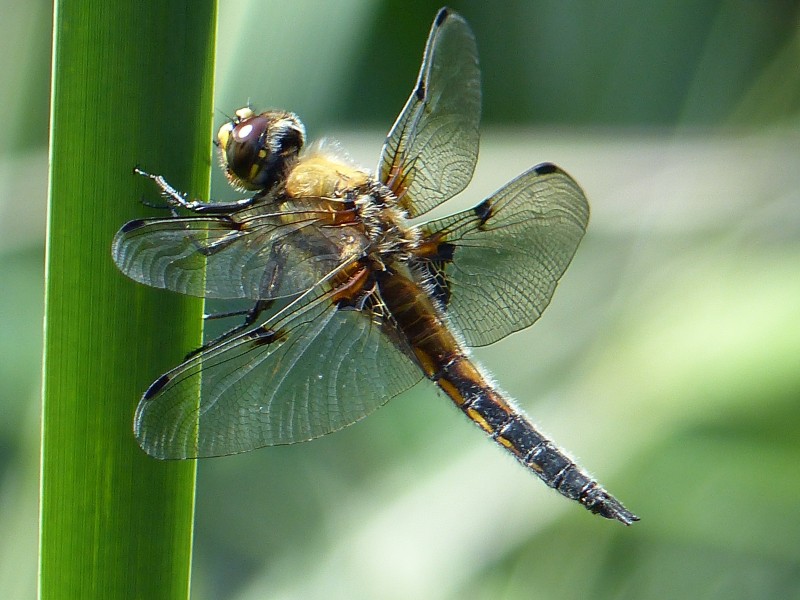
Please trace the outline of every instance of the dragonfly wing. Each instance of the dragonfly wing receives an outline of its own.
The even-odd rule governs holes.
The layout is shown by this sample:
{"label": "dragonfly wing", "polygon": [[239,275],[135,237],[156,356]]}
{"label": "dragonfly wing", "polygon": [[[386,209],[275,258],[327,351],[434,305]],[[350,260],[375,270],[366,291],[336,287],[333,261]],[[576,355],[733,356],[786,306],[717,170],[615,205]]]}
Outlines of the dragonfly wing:
{"label": "dragonfly wing", "polygon": [[403,208],[413,217],[424,213],[463,190],[471,180],[478,154],[481,100],[480,77],[475,39],[466,21],[458,15],[445,8],[440,10],[433,24],[426,46],[416,86],[385,141],[377,170],[377,177],[394,192]]}
{"label": "dragonfly wing", "polygon": [[289,223],[281,213],[253,215],[238,220],[236,215],[219,217],[172,217],[134,220],[123,226],[115,236],[112,246],[112,257],[122,272],[139,283],[200,297],[232,299],[243,298],[254,300],[286,297],[305,292],[336,267],[364,249],[367,240],[352,227],[330,229],[320,226],[320,213],[311,210],[293,215]]}
{"label": "dragonfly wing", "polygon": [[164,459],[216,456],[244,452],[260,447],[306,441],[340,429],[359,420],[422,379],[422,372],[400,345],[381,317],[365,308],[361,311],[338,309],[324,293],[313,298],[302,297],[287,316],[279,314],[265,323],[192,357],[154,382],[137,407],[134,430],[140,445],[150,455]]}
{"label": "dragonfly wing", "polygon": [[549,304],[559,280],[571,261],[588,224],[589,206],[583,191],[571,177],[555,165],[545,163],[529,169],[473,209],[421,225],[430,254],[419,263],[432,282],[434,294],[445,307],[450,318],[463,334],[469,346],[485,346],[533,324]]}

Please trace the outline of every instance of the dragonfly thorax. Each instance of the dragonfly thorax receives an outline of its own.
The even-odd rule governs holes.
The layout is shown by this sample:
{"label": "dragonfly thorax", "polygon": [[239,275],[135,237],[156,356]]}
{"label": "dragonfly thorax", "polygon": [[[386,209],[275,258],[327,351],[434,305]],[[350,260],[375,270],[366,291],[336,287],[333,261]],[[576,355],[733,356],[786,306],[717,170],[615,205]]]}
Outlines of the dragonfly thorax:
{"label": "dragonfly thorax", "polygon": [[420,233],[418,229],[410,225],[405,211],[399,206],[396,196],[387,186],[375,180],[371,179],[364,193],[357,199],[355,204],[360,218],[370,242],[370,248],[375,256],[383,261],[390,260],[407,260],[419,243]]}
{"label": "dragonfly thorax", "polygon": [[285,184],[284,193],[288,199],[317,206],[327,217],[317,219],[325,227],[345,226],[354,227],[365,239],[365,253],[377,264],[406,259],[416,246],[420,235],[417,229],[410,225],[405,212],[391,189],[354,164],[340,152],[336,144],[328,141],[313,144],[307,152],[303,153],[292,166]]}

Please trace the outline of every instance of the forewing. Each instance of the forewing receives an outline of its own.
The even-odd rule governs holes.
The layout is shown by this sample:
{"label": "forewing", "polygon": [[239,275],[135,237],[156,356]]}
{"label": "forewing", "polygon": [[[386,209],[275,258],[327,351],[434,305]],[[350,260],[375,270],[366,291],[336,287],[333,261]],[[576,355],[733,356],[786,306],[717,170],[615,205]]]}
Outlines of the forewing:
{"label": "forewing", "polygon": [[443,7],[437,15],[430,32],[416,86],[385,141],[377,170],[378,178],[394,191],[402,207],[413,217],[424,213],[463,190],[471,180],[478,154],[481,100],[480,77],[475,39],[464,18]]}
{"label": "forewing", "polygon": [[229,299],[242,298],[254,300],[286,297],[305,292],[338,266],[364,249],[366,238],[349,225],[326,229],[318,211],[294,211],[287,223],[287,213],[252,215],[237,219],[236,215],[207,217],[201,216],[155,218],[130,221],[117,232],[112,245],[112,256],[119,269],[137,282],[194,296]]}
{"label": "forewing", "polygon": [[571,177],[554,165],[545,162],[522,174],[473,209],[422,225],[428,243],[423,243],[422,248],[428,248],[428,256],[419,263],[430,279],[434,294],[445,307],[450,318],[463,334],[469,347],[488,345],[535,322],[550,302],[557,284],[570,262],[585,232],[589,217],[589,206],[583,191]]}
{"label": "forewing", "polygon": [[140,445],[148,453],[158,458],[169,459],[215,456],[244,452],[260,447],[306,441],[342,428],[359,420],[422,378],[422,372],[399,344],[388,323],[372,311],[340,310],[324,294],[311,300],[304,299],[288,317],[278,315],[263,325],[200,353],[158,379],[145,394],[136,411],[134,430]]}

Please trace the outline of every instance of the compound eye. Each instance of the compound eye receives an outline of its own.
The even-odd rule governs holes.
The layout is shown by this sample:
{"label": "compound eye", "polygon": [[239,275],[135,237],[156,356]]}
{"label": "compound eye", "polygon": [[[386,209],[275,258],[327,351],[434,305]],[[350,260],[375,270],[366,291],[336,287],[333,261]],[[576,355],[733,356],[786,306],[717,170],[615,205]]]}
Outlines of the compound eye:
{"label": "compound eye", "polygon": [[221,161],[230,182],[234,187],[245,190],[263,190],[269,188],[278,182],[289,164],[296,158],[304,143],[305,129],[296,115],[283,111],[268,111],[255,115],[249,107],[236,111],[236,116],[230,121],[222,125],[218,131],[217,138]]}
{"label": "compound eye", "polygon": [[242,144],[251,144],[258,141],[263,135],[267,128],[268,124],[267,120],[263,117],[256,117],[240,123],[233,128],[232,133],[235,141]]}
{"label": "compound eye", "polygon": [[228,172],[238,180],[238,184],[250,189],[258,189],[258,174],[269,154],[269,150],[264,143],[265,135],[269,125],[269,120],[261,114],[234,124],[229,123],[221,127],[218,136],[223,155],[223,161]]}

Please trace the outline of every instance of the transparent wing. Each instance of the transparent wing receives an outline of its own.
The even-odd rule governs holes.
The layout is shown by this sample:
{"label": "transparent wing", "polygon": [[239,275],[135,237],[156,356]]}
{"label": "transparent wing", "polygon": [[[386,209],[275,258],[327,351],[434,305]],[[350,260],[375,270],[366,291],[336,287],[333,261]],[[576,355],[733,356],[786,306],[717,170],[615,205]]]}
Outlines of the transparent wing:
{"label": "transparent wing", "polygon": [[252,214],[248,211],[245,215],[172,217],[134,220],[123,226],[115,236],[112,246],[112,256],[119,269],[137,282],[194,296],[229,299],[242,298],[255,300],[285,297],[305,292],[338,266],[363,250],[368,240],[355,229],[348,226],[324,227],[322,211],[298,210],[290,213]]}
{"label": "transparent wing", "polygon": [[261,325],[192,357],[154,382],[145,394],[136,411],[134,430],[140,445],[150,455],[164,459],[216,456],[244,452],[260,447],[306,441],[342,428],[366,416],[392,397],[409,388],[422,378],[422,372],[400,344],[389,323],[367,308],[363,311],[339,309],[323,294],[312,299],[304,298],[288,316],[277,315]]}
{"label": "transparent wing", "polygon": [[413,217],[424,213],[463,190],[471,180],[478,154],[481,95],[480,76],[475,39],[467,23],[458,15],[443,7],[437,15],[431,28],[416,86],[385,141],[377,169],[377,177],[397,194],[403,208]]}
{"label": "transparent wing", "polygon": [[450,318],[463,334],[469,347],[488,345],[535,322],[550,302],[557,284],[570,262],[585,232],[589,217],[589,206],[583,191],[571,177],[554,165],[546,163],[532,168],[509,183],[473,209],[421,225],[427,241],[421,245],[427,254],[419,263],[432,282],[434,294],[445,307]]}

